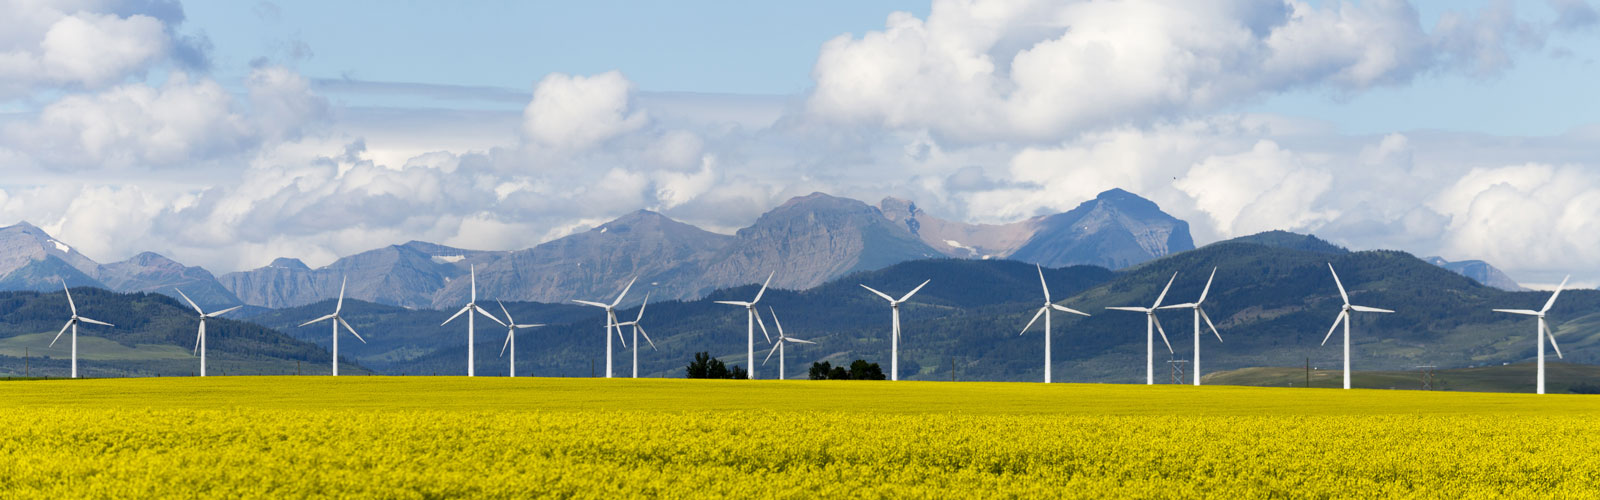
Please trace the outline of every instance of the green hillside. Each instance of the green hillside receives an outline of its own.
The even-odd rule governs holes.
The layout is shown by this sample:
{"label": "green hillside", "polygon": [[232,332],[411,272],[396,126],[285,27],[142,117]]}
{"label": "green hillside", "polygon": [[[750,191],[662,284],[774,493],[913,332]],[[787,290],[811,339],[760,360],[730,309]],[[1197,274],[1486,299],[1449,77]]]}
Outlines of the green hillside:
{"label": "green hillside", "polygon": [[[193,309],[165,295],[141,293],[121,294],[95,288],[74,288],[72,293],[81,315],[117,325],[113,327],[82,325],[79,331],[79,371],[81,377],[184,376],[198,373],[199,360],[193,353],[197,324]],[[0,377],[65,377],[70,375],[70,331],[51,348],[50,344],[70,315],[64,292],[45,293],[21,291],[0,293]],[[331,359],[325,350],[253,323],[223,318],[208,320],[207,349],[208,375],[327,373]],[[340,372],[367,373],[362,367],[351,363]]]}

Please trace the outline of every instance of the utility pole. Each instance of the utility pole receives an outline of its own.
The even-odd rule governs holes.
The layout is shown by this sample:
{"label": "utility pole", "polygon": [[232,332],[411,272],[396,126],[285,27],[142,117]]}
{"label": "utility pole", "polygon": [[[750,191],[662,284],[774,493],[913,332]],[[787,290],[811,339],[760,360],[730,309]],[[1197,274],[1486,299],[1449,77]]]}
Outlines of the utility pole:
{"label": "utility pole", "polygon": [[1307,357],[1305,363],[1305,387],[1308,388],[1310,387],[1309,382],[1309,375],[1310,371],[1309,364],[1309,357]]}
{"label": "utility pole", "polygon": [[595,377],[594,361],[592,358],[590,363],[591,367],[591,378]]}
{"label": "utility pole", "polygon": [[1186,360],[1168,360],[1171,367],[1171,383],[1176,384],[1180,384],[1184,383],[1185,373],[1183,366],[1189,362]]}
{"label": "utility pole", "polygon": [[301,372],[301,361],[297,360],[296,376],[300,376]]}
{"label": "utility pole", "polygon": [[29,348],[25,347],[25,377],[31,378],[31,354]]}
{"label": "utility pole", "polygon": [[951,381],[954,382],[956,381],[955,366],[955,360],[953,356],[951,358]]}

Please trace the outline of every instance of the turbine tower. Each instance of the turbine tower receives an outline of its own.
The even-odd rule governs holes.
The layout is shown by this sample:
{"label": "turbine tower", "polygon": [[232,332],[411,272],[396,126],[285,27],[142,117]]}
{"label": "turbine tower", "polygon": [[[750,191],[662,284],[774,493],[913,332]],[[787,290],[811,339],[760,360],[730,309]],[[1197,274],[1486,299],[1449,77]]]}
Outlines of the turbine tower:
{"label": "turbine tower", "polygon": [[632,364],[632,378],[638,378],[638,357],[639,345],[637,342],[640,334],[644,334],[645,339],[654,351],[656,348],[652,341],[644,330],[640,325],[645,308],[648,302],[649,294],[647,293],[635,319],[631,321],[619,323],[616,325],[619,335],[623,326],[631,326],[633,331]]}
{"label": "turbine tower", "polygon": [[1154,360],[1153,341],[1155,332],[1159,332],[1170,353],[1173,351],[1164,331],[1155,315],[1155,311],[1159,308],[1176,276],[1176,272],[1153,304],[1149,308],[1131,306],[1109,307],[1105,309],[1139,312],[1145,313],[1147,317],[1147,385],[1154,385]]}
{"label": "turbine tower", "polygon": [[200,358],[200,367],[199,374],[202,378],[206,376],[206,320],[210,318],[214,318],[238,309],[243,306],[236,306],[212,313],[207,314],[194,302],[179,289],[175,289],[185,301],[189,303],[199,315],[199,324],[195,349]]}
{"label": "turbine tower", "polygon": [[1200,322],[1202,318],[1221,343],[1222,341],[1220,334],[1212,321],[1201,307],[1207,296],[1217,269],[1214,267],[1213,271],[1205,286],[1200,297],[1196,302],[1164,306],[1160,309],[1176,309],[1189,308],[1193,310],[1194,320],[1193,385],[1197,386],[1201,385],[1200,344],[1201,331]]}
{"label": "turbine tower", "polygon": [[899,307],[932,279],[925,281],[904,296],[897,300],[888,295],[862,284],[860,286],[885,299],[890,303],[892,312],[891,380],[898,380],[898,343],[901,331],[899,316]]}
{"label": "turbine tower", "polygon": [[1391,313],[1395,311],[1378,308],[1351,304],[1348,295],[1330,262],[1329,267],[1343,300],[1343,306],[1333,325],[1324,339],[1321,345],[1325,345],[1336,329],[1343,323],[1344,327],[1343,340],[1344,344],[1343,351],[1343,389],[1351,389],[1350,354],[1350,311],[1361,312]]}
{"label": "turbine tower", "polygon": [[1053,303],[1046,283],[1042,274],[1042,266],[1036,264],[1036,270],[1038,271],[1044,296],[1044,304],[1022,330],[1019,336],[1026,333],[1042,314],[1045,319],[1044,328],[1045,349],[1044,356],[1044,383],[1052,383],[1052,357],[1051,334],[1051,309],[1086,316],[1090,316],[1089,314],[1062,306]]}
{"label": "turbine tower", "polygon": [[747,302],[737,301],[715,301],[715,303],[745,307],[747,311],[747,333],[748,337],[747,354],[747,364],[750,365],[747,370],[747,379],[755,379],[755,366],[753,362],[754,344],[753,335],[756,325],[760,326],[765,338],[771,343],[771,338],[765,328],[764,324],[755,308],[775,273],[774,270],[769,276],[753,300]]}
{"label": "turbine tower", "polygon": [[502,347],[501,356],[504,356],[509,346],[511,355],[508,371],[508,377],[515,377],[515,331],[519,329],[547,326],[543,324],[517,324],[508,311],[502,302],[496,299],[507,318],[508,335],[506,340]]}
{"label": "turbine tower", "polygon": [[303,327],[326,320],[331,320],[332,326],[332,376],[338,376],[338,355],[339,351],[338,334],[341,325],[365,345],[366,341],[340,316],[347,278],[342,280],[340,292],[335,311],[331,314],[304,323],[299,326]]}
{"label": "turbine tower", "polygon": [[787,337],[784,333],[779,320],[774,310],[769,306],[769,311],[773,316],[778,333],[773,350],[769,351],[767,358],[763,362],[763,366],[771,357],[775,351],[780,359],[780,374],[779,379],[782,380],[786,378],[785,356],[783,347],[785,343],[794,342],[808,344],[816,344],[813,342],[795,338]]}
{"label": "turbine tower", "polygon": [[1499,312],[1523,315],[1536,316],[1537,320],[1536,340],[1538,344],[1537,357],[1537,394],[1545,394],[1545,360],[1544,339],[1548,338],[1558,357],[1564,359],[1553,335],[1547,324],[1545,314],[1551,308],[1570,277],[1570,274],[1561,283],[1541,310],[1536,311],[1520,309],[1492,309]]}
{"label": "turbine tower", "polygon": [[634,276],[612,303],[608,304],[598,302],[578,300],[572,300],[576,303],[603,308],[607,316],[604,336],[606,340],[606,360],[605,364],[606,378],[612,378],[613,374],[612,360],[613,354],[613,348],[611,340],[612,328],[616,328],[619,341],[623,343],[623,347],[626,348],[626,341],[622,339],[620,327],[616,327],[617,321],[614,310],[622,301],[637,279]]}
{"label": "turbine tower", "polygon": [[476,305],[475,266],[470,266],[469,270],[471,274],[471,291],[469,303],[441,324],[441,327],[449,323],[464,313],[467,314],[468,329],[467,376],[475,377],[475,329],[473,311],[503,326],[508,325]]}
{"label": "turbine tower", "polygon": [[70,328],[72,332],[71,343],[71,378],[78,378],[77,361],[77,343],[78,325],[81,323],[86,323],[111,327],[114,325],[85,317],[79,316],[70,292],[63,278],[62,283],[71,311],[71,316],[69,320],[58,334],[52,341],[51,346]]}

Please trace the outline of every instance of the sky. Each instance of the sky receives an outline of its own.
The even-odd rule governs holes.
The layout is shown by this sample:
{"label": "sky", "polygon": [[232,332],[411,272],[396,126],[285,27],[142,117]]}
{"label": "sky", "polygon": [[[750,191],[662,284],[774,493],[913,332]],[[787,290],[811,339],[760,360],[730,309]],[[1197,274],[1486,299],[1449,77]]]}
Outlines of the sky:
{"label": "sky", "polygon": [[31,221],[102,263],[149,250],[221,273],[258,267],[284,255],[322,266],[341,256],[415,239],[477,249],[523,249],[644,208],[719,232],[732,232],[792,197],[818,191],[874,202],[886,196],[906,197],[936,216],[972,222],[1005,222],[1069,209],[1106,189],[1127,188],[1189,223],[1199,244],[1275,229],[1311,233],[1356,249],[1395,249],[1454,260],[1485,259],[1528,286],[1551,285],[1567,274],[1588,287],[1600,280],[1600,122],[1600,102],[1590,89],[1600,76],[1600,16],[1593,1],[1174,1],[450,2],[180,2],[172,0],[1,1],[0,62],[0,225]]}

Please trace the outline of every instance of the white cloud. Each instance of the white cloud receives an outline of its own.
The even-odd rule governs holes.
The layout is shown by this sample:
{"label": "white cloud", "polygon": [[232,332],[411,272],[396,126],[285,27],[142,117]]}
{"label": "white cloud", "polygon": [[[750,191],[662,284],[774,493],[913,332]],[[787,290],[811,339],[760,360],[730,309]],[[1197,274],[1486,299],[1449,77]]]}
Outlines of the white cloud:
{"label": "white cloud", "polygon": [[52,2],[0,1],[0,11],[7,14],[0,18],[0,98],[24,96],[35,89],[59,86],[95,89],[119,83],[129,76],[142,73],[158,62],[165,60],[175,44],[168,26],[156,17],[137,13],[122,15],[110,13],[115,10],[129,10],[113,2]]}
{"label": "white cloud", "polygon": [[1248,152],[1209,157],[1194,166],[1174,185],[1193,198],[1197,207],[1210,217],[1219,233],[1225,236],[1238,236],[1276,229],[1302,231],[1331,219],[1334,214],[1313,209],[1318,203],[1318,198],[1329,191],[1332,181],[1331,173],[1305,166],[1305,160],[1268,139],[1257,142]]}
{"label": "white cloud", "polygon": [[1463,175],[1460,180],[1437,194],[1429,203],[1433,209],[1451,218],[1445,244],[1446,250],[1461,255],[1474,255],[1510,266],[1555,271],[1600,264],[1600,212],[1600,176],[1590,168],[1536,164],[1525,164],[1492,168],[1475,168]]}
{"label": "white cloud", "polygon": [[525,138],[533,144],[563,150],[584,149],[623,133],[639,129],[647,123],[644,112],[630,110],[629,103],[632,84],[617,71],[587,77],[556,73],[546,76],[536,85],[533,98],[524,111],[523,132]]}

